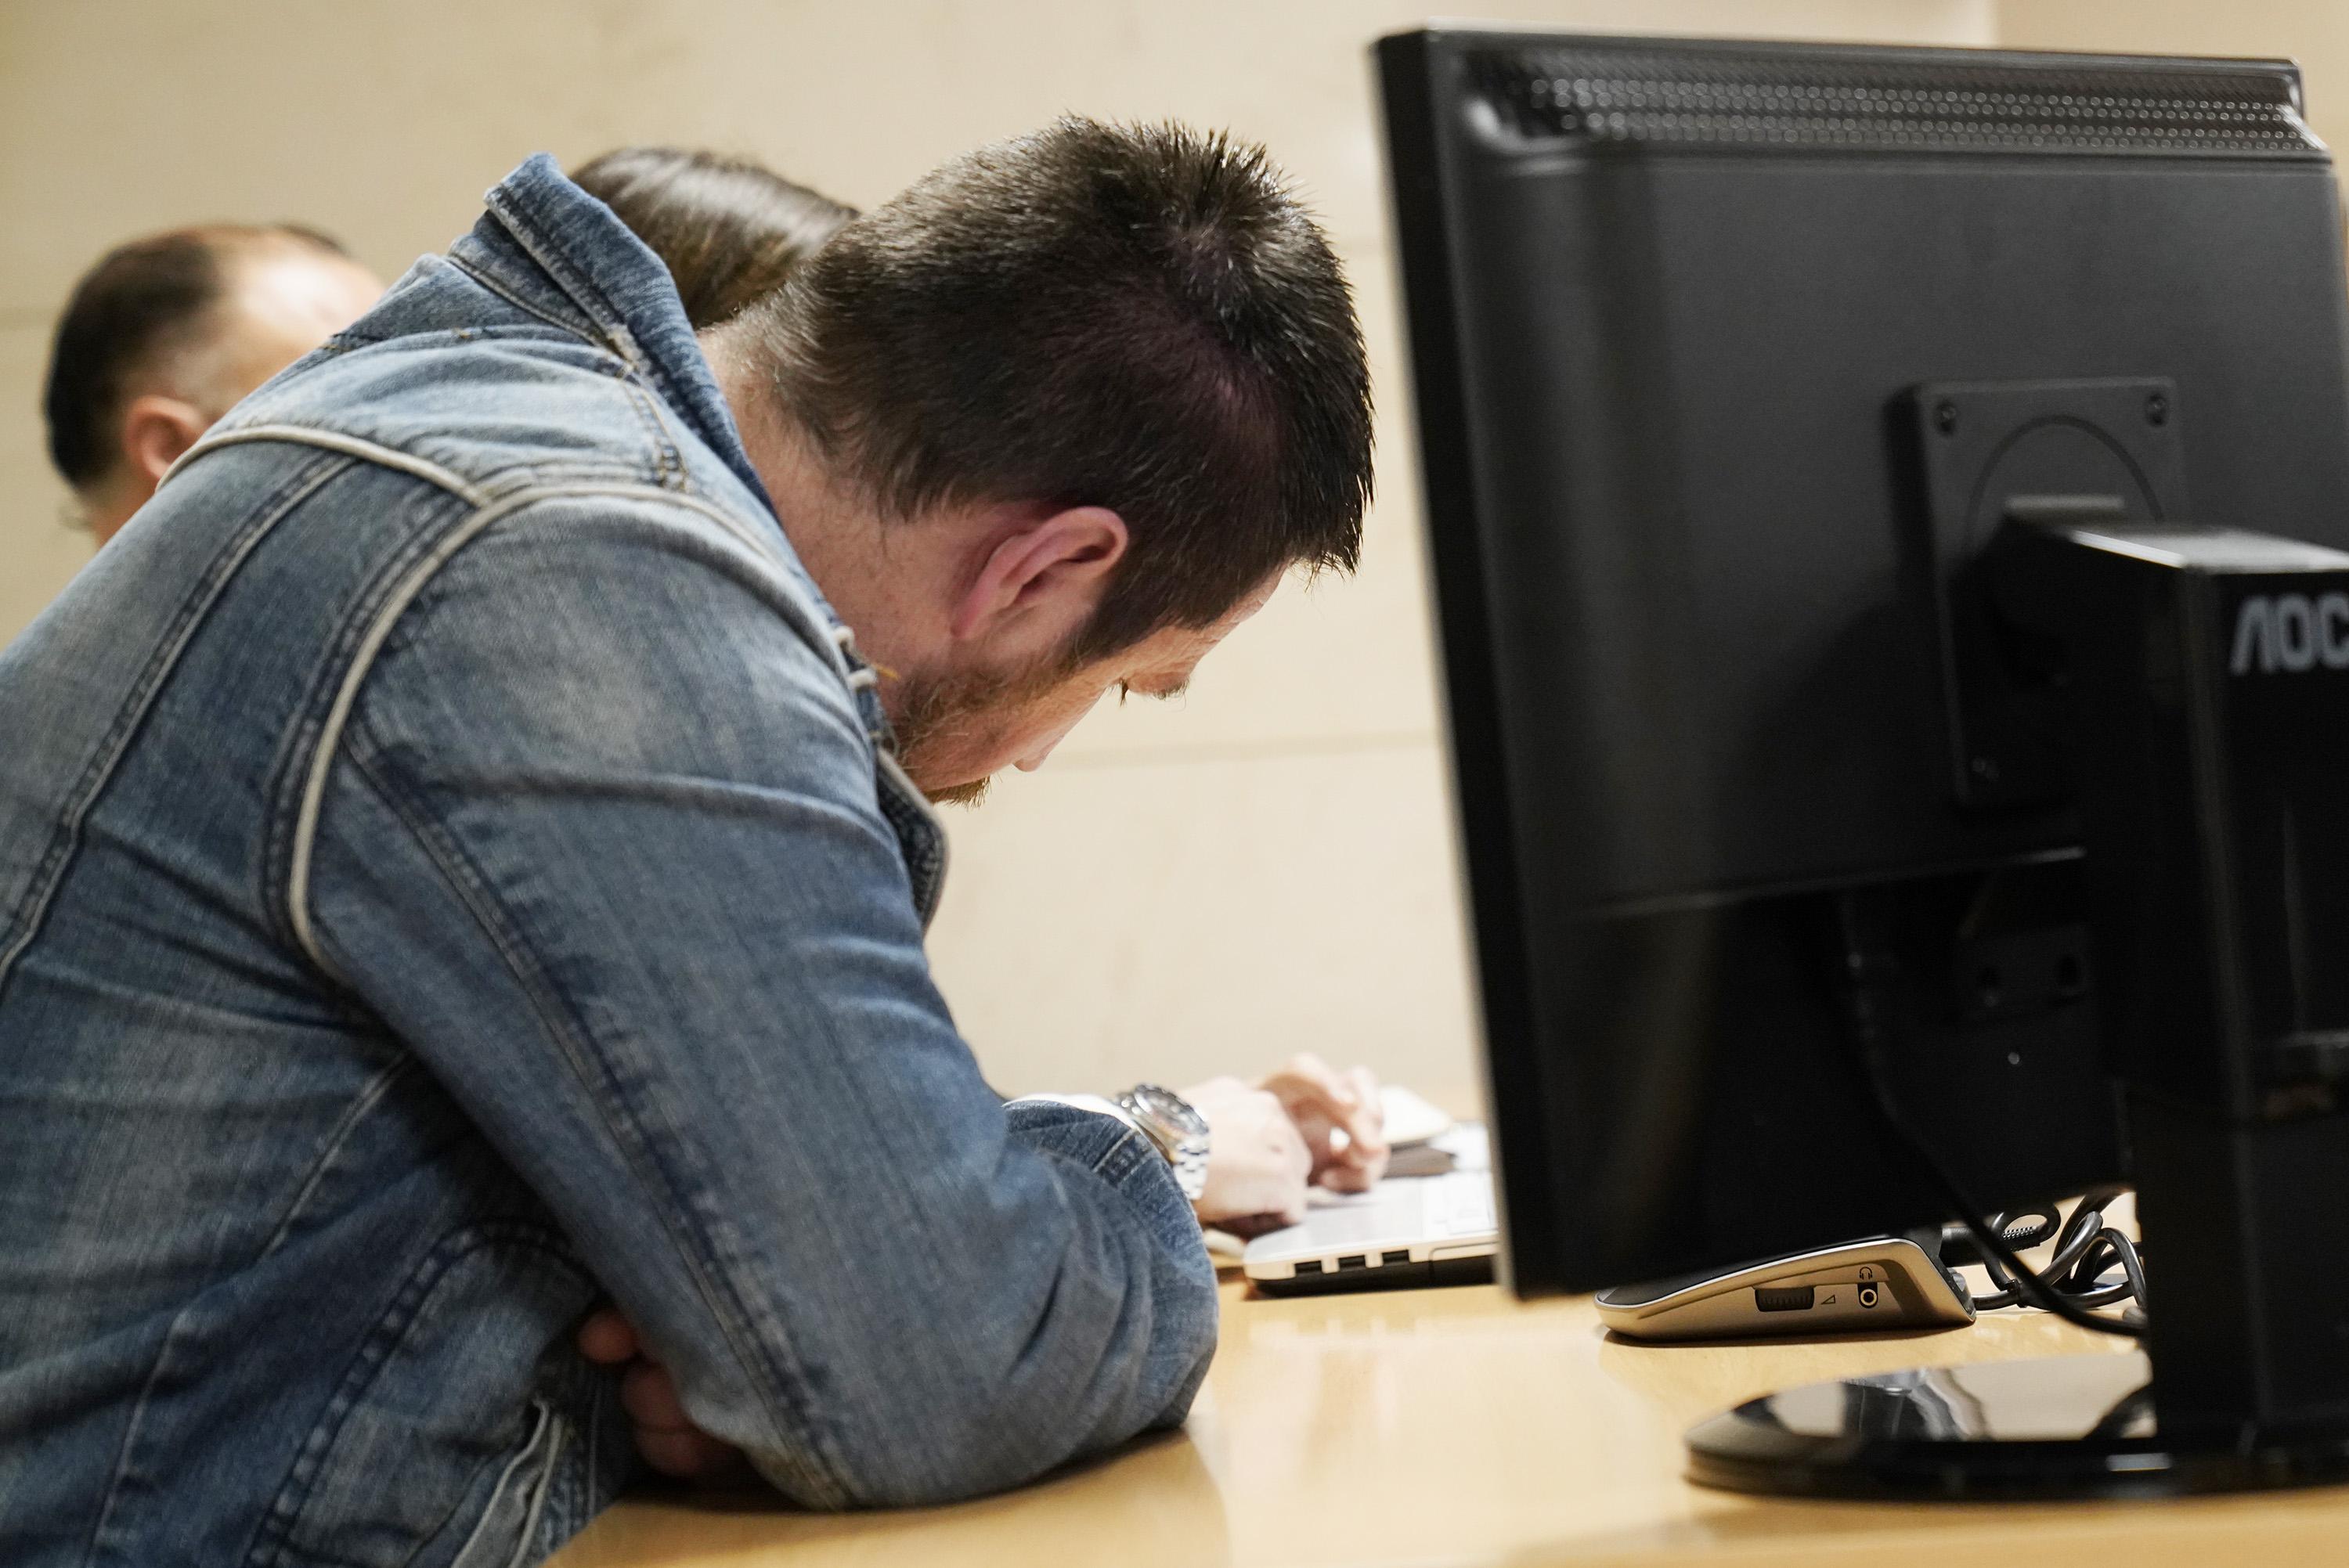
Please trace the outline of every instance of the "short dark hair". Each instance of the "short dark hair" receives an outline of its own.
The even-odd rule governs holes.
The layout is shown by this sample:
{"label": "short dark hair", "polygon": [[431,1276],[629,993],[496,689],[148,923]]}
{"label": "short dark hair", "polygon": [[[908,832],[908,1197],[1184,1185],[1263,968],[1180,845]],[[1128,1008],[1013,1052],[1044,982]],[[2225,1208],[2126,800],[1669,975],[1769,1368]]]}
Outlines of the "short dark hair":
{"label": "short dark hair", "polygon": [[636,145],[604,153],[572,173],[573,181],[606,203],[668,268],[691,324],[698,329],[730,318],[752,302],[776,290],[812,253],[856,215],[856,210],[794,182],[753,160],[702,150]]}
{"label": "short dark hair", "polygon": [[85,490],[105,480],[117,464],[113,430],[134,379],[196,339],[228,287],[225,257],[237,248],[288,241],[342,257],[349,254],[336,240],[307,226],[284,223],[261,225],[212,224],[173,231],[126,242],[107,253],[78,280],[57,328],[43,396],[50,459],[70,486]]}
{"label": "short dark hair", "polygon": [[1169,625],[1205,626],[1224,616],[1262,580],[1294,563],[1352,569],[1371,485],[1371,402],[1362,340],[1342,268],[1322,232],[1259,147],[1170,124],[1125,127],[1070,117],[1043,130],[956,160],[843,229],[743,323],[767,350],[776,400],[843,474],[899,518],[952,500],[1030,500],[1109,507],[1128,523],[1128,556],[1069,656],[1080,660],[1120,650]]}

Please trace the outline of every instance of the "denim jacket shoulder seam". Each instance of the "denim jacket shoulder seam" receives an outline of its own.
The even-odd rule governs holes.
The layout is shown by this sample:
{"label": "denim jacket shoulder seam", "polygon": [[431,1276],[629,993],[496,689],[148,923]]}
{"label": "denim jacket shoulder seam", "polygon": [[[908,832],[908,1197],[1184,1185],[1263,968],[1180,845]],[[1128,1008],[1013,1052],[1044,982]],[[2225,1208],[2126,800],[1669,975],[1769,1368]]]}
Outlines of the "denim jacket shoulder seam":
{"label": "denim jacket shoulder seam", "polygon": [[[785,563],[771,547],[723,509],[690,494],[644,485],[585,482],[534,487],[512,492],[480,508],[446,532],[383,601],[349,662],[313,746],[304,788],[297,800],[285,896],[287,927],[305,954],[327,975],[339,976],[317,947],[308,912],[309,867],[318,813],[334,755],[359,688],[400,617],[442,567],[489,525],[523,508],[544,501],[601,495],[685,508],[713,520],[756,556],[777,568]],[[849,676],[843,655],[817,623],[822,617],[801,604],[799,630],[844,684]]]}
{"label": "denim jacket shoulder seam", "polygon": [[657,427],[668,455],[676,459],[676,485],[680,493],[693,496],[698,500],[706,499],[707,493],[695,479],[690,467],[684,459],[683,449],[691,438],[679,430],[677,412],[652,380],[639,377],[636,382],[637,388],[646,400],[647,414]]}
{"label": "denim jacket shoulder seam", "polygon": [[[443,503],[438,515],[408,531],[392,551],[375,562],[345,614],[336,617],[331,635],[316,649],[301,691],[272,758],[263,797],[268,804],[255,871],[255,907],[263,911],[275,937],[290,948],[302,949],[285,892],[288,890],[302,789],[307,778],[320,721],[380,603],[404,581],[411,565],[429,553],[448,530],[460,523],[472,511],[460,498],[437,490],[431,492]],[[328,995],[345,995],[330,985]],[[419,490],[429,481],[415,480]]]}
{"label": "denim jacket shoulder seam", "polygon": [[[595,1051],[583,1043],[585,1035],[552,997],[523,937],[498,903],[489,881],[445,830],[355,748],[346,748],[356,774],[402,825],[462,904],[531,1002],[532,1010],[561,1048],[563,1057],[598,1106],[632,1165],[648,1155],[653,1145],[627,1113],[624,1098],[608,1092],[608,1080],[590,1068]],[[823,1451],[823,1440],[810,1416],[813,1406],[802,1395],[807,1377],[780,1345],[775,1358],[757,1353],[760,1340],[748,1333],[746,1305],[722,1287],[703,1263],[709,1238],[695,1236],[693,1245],[678,1248],[690,1266],[698,1294],[727,1334],[732,1354],[745,1367],[769,1364],[781,1377],[775,1406],[790,1409],[811,1460]],[[807,1476],[819,1489],[843,1501],[849,1496],[836,1461],[826,1455],[824,1470]],[[652,1173],[672,1192],[676,1183],[655,1158]],[[677,1211],[689,1215],[689,1206],[679,1204]]]}
{"label": "denim jacket shoulder seam", "polygon": [[276,441],[316,447],[402,471],[438,486],[476,507],[488,501],[487,493],[454,471],[413,454],[339,431],[287,423],[272,423],[232,428],[208,435],[187,449],[167,470],[158,487],[170,482],[192,461],[212,451],[238,443]]}
{"label": "denim jacket shoulder seam", "polygon": [[684,462],[671,434],[659,414],[660,398],[634,374],[620,378],[623,394],[643,424],[653,450],[655,469],[659,488],[667,491],[681,490],[686,476]]}
{"label": "denim jacket shoulder seam", "polygon": [[57,885],[79,842],[84,819],[119,763],[142,717],[213,604],[263,539],[307,497],[348,466],[347,461],[323,459],[314,464],[298,467],[254,509],[253,516],[190,590],[119,713],[78,779],[50,846],[38,864],[13,925],[0,925],[0,988],[5,988],[16,960],[40,932]]}
{"label": "denim jacket shoulder seam", "polygon": [[304,788],[298,799],[285,897],[288,925],[298,945],[326,974],[338,975],[316,944],[308,909],[309,869],[317,820],[331,766],[359,688],[399,619],[434,577],[466,545],[493,523],[526,507],[553,500],[605,496],[686,506],[719,521],[741,542],[772,562],[771,552],[760,547],[754,535],[719,509],[678,493],[650,486],[585,482],[538,486],[514,491],[481,507],[448,531],[409,570],[376,610],[372,622],[350,659],[313,746]]}

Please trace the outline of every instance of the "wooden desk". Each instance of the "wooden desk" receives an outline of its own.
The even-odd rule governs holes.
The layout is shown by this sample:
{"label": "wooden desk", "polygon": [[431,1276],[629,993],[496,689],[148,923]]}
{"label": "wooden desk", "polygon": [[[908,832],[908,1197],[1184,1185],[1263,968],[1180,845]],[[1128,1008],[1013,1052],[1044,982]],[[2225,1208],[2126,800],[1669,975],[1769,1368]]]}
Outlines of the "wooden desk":
{"label": "wooden desk", "polygon": [[819,1517],[742,1505],[634,1499],[612,1510],[556,1560],[559,1568],[1423,1568],[1426,1565],[1726,1563],[1744,1568],[1900,1568],[1909,1563],[2075,1563],[2106,1568],[2275,1568],[2349,1564],[2349,1489],[2166,1503],[1953,1507],[1790,1502],[1707,1491],[1682,1481],[1682,1429],[1712,1410],[1790,1383],[1923,1365],[2119,1347],[2039,1314],[1992,1313],[1972,1328],[1901,1337],[1744,1347],[1644,1347],[1606,1339],[1587,1300],[1521,1306],[1491,1287],[1402,1291],[1309,1301],[1253,1300],[1226,1284],[1222,1349],[1186,1430],[1011,1495],[940,1510]]}

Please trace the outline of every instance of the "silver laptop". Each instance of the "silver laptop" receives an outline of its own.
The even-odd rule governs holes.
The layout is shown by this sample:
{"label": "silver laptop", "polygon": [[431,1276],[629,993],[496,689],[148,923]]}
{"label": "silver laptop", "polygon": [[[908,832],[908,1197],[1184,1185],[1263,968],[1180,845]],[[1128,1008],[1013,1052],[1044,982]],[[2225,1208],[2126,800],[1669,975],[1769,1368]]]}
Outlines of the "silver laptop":
{"label": "silver laptop", "polygon": [[1487,1135],[1481,1124],[1461,1123],[1432,1141],[1432,1147],[1450,1156],[1452,1170],[1440,1175],[1390,1177],[1369,1193],[1344,1196],[1318,1192],[1305,1222],[1251,1240],[1242,1255],[1245,1276],[1261,1292],[1282,1295],[1426,1284],[1484,1283],[1492,1280],[1498,1237]]}

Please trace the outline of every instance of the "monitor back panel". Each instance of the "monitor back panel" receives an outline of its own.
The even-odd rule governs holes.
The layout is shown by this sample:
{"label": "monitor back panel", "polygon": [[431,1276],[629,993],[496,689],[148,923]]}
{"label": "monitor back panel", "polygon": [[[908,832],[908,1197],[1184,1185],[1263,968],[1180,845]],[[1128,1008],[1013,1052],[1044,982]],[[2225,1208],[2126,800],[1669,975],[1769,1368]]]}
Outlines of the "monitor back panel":
{"label": "monitor back panel", "polygon": [[1900,1069],[1950,1155],[1996,1202],[2116,1174],[2122,1157],[2097,1070],[2091,995],[1983,1013],[1959,995],[1983,903],[2032,912],[2013,931],[2059,933],[2075,912],[2076,820],[2061,802],[1984,811],[1956,801],[1909,390],[1927,383],[2167,377],[2185,472],[2140,506],[2349,548],[2349,420],[2340,216],[2329,158],[2297,125],[2298,78],[2289,67],[1422,32],[1381,46],[1454,762],[1515,1270],[1522,1289],[1587,1288],[1934,1217],[1937,1206],[1877,1139],[1843,1040],[1825,888],[1893,885],[1913,953],[1917,1045]]}

